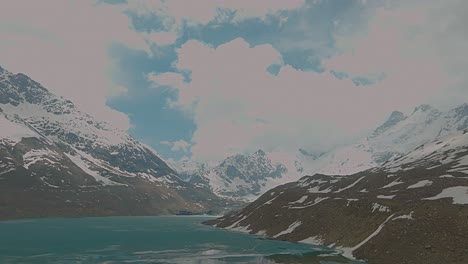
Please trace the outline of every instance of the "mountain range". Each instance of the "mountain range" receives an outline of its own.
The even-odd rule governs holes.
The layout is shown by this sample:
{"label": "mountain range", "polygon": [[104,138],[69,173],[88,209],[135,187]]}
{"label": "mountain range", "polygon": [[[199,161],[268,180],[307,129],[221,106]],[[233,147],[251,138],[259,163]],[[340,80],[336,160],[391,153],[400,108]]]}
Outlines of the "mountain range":
{"label": "mountain range", "polygon": [[[393,113],[388,121],[365,139],[366,144],[360,146],[356,144],[346,149],[360,147],[366,155],[364,161],[373,165],[362,171],[349,175],[315,173],[272,189],[241,210],[232,212],[218,219],[205,223],[219,227],[264,236],[276,239],[322,245],[334,248],[348,258],[363,260],[370,264],[417,263],[444,263],[463,264],[468,258],[468,158],[468,105],[464,105],[444,113],[425,105],[416,108],[410,116],[406,117],[400,113]],[[357,163],[348,162],[354,158],[350,150],[349,161],[343,163],[344,166]],[[335,172],[343,171],[336,167]]]}
{"label": "mountain range", "polygon": [[202,213],[223,209],[229,202],[222,199],[203,187],[193,185],[181,179],[174,170],[165,163],[154,150],[131,137],[124,131],[114,128],[108,123],[96,119],[80,109],[70,101],[52,94],[40,84],[23,74],[14,74],[0,67],[0,218],[11,218],[54,216],[107,215],[147,215],[189,213]]}
{"label": "mountain range", "polygon": [[365,137],[357,140],[353,143],[337,147],[325,152],[314,154],[302,149],[293,154],[273,152],[258,151],[252,154],[239,154],[226,158],[216,165],[210,165],[187,160],[170,164],[174,169],[188,181],[210,189],[220,196],[243,201],[252,201],[269,189],[285,183],[297,180],[304,175],[313,175],[317,173],[332,175],[349,175],[380,166],[407,153],[420,145],[463,130],[468,127],[468,105],[464,104],[445,112],[441,111],[429,105],[421,105],[415,108],[413,112],[407,116],[397,111],[392,112],[386,121]]}

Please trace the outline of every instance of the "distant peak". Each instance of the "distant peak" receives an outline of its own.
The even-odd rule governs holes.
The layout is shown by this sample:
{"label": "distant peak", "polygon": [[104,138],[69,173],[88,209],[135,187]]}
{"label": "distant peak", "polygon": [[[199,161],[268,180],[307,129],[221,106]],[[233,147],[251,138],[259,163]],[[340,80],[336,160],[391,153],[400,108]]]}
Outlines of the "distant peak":
{"label": "distant peak", "polygon": [[403,120],[405,117],[403,113],[399,111],[393,111],[389,117],[387,121],[388,122],[390,120]]}
{"label": "distant peak", "polygon": [[398,111],[393,111],[390,115],[388,119],[386,120],[382,126],[387,127],[388,127],[392,126],[405,119],[406,119],[406,117],[402,112]]}
{"label": "distant peak", "polygon": [[456,109],[464,109],[468,108],[468,104],[467,103],[463,103],[463,104],[455,108]]}
{"label": "distant peak", "polygon": [[387,129],[406,119],[407,118],[402,112],[398,111],[393,111],[390,115],[388,119],[380,126],[370,135],[374,137],[380,134]]}
{"label": "distant peak", "polygon": [[463,104],[457,107],[450,111],[454,111],[457,115],[465,116],[468,116],[468,105],[467,103],[463,103]]}
{"label": "distant peak", "polygon": [[8,74],[9,72],[5,69],[0,66],[0,74]]}
{"label": "distant peak", "polygon": [[267,154],[262,150],[261,149],[257,150],[254,154],[255,155],[265,156]]}
{"label": "distant peak", "polygon": [[420,111],[423,112],[427,112],[427,111],[435,109],[436,108],[434,108],[430,105],[426,104],[422,104],[418,106],[414,109],[413,113],[416,112]]}

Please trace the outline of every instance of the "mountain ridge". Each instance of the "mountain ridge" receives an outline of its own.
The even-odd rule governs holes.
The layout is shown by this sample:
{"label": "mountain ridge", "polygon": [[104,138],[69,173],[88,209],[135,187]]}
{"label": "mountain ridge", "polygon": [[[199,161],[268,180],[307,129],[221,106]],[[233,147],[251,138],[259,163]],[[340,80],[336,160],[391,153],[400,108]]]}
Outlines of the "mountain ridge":
{"label": "mountain ridge", "polygon": [[[188,160],[181,162],[185,164],[172,164],[180,174],[184,174],[188,178],[192,175],[197,175],[193,179],[220,194],[236,199],[246,197],[251,201],[269,188],[291,181],[294,181],[307,174],[312,175],[316,173],[335,175],[350,175],[376,167],[401,156],[422,144],[427,143],[449,134],[468,128],[468,104],[463,104],[448,111],[443,112],[427,104],[416,106],[413,112],[407,116],[398,111],[393,111],[383,123],[366,136],[351,144],[338,147],[329,151],[316,154],[300,148],[295,155],[276,153],[267,153],[263,151],[265,158],[272,164],[281,164],[283,168],[277,177],[269,177],[252,169],[248,173],[252,175],[262,175],[256,181],[254,176],[248,181],[241,181],[243,172],[239,172],[235,175],[227,175],[226,170],[218,169],[223,163],[230,162],[237,156],[251,161],[243,163],[256,164],[255,153],[238,155],[226,158],[216,165],[209,165]],[[262,166],[263,161],[257,163],[253,168]],[[237,185],[231,183],[238,178]],[[264,179],[269,179],[268,183],[264,183]]]}
{"label": "mountain ridge", "polygon": [[417,147],[405,154],[378,167],[347,176],[318,174],[303,177],[297,181],[285,184],[270,190],[242,210],[232,212],[216,220],[205,222],[217,227],[266,236],[271,238],[289,241],[309,243],[331,247],[348,258],[364,260],[370,264],[417,263],[444,263],[463,264],[468,258],[468,224],[465,220],[468,216],[468,127]]}
{"label": "mountain ridge", "polygon": [[[50,216],[132,215],[144,215],[190,213],[202,213],[212,211],[223,211],[228,202],[219,198],[210,191],[184,181],[159,157],[155,151],[131,137],[124,131],[112,127],[109,123],[97,120],[81,110],[70,101],[51,93],[39,83],[22,74],[13,74],[2,68],[0,72],[0,123],[2,127],[0,134],[0,157],[2,161],[0,168],[0,214],[2,219]],[[19,194],[26,199],[15,199]]]}

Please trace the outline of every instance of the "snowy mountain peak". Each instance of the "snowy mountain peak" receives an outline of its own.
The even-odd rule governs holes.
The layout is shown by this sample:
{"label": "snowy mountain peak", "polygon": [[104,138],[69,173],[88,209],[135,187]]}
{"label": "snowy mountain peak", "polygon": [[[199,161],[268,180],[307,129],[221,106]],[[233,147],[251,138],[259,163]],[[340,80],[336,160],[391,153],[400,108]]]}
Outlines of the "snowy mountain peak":
{"label": "snowy mountain peak", "polygon": [[[19,208],[37,208],[41,217],[44,204],[50,204],[49,198],[53,197],[53,205],[59,205],[57,215],[74,207],[90,209],[84,215],[102,212],[106,215],[131,214],[151,214],[176,213],[180,211],[204,212],[210,208],[225,206],[225,202],[210,191],[184,181],[158,155],[154,150],[131,137],[126,131],[113,128],[111,124],[97,119],[81,110],[70,101],[53,94],[37,82],[22,74],[13,74],[0,67],[0,193],[11,192],[11,197],[25,194],[30,196],[27,206],[9,203],[10,215],[16,215]],[[50,205],[47,209],[54,210]],[[42,194],[34,193],[39,190]]]}
{"label": "snowy mountain peak", "polygon": [[455,113],[458,116],[463,117],[468,116],[468,104],[466,103],[465,103],[461,105],[456,108],[454,108],[451,112]]}
{"label": "snowy mountain peak", "polygon": [[171,164],[178,172],[184,180],[197,185],[203,185],[210,189],[221,197],[227,197],[237,200],[249,200],[253,199],[268,189],[284,182],[284,177],[288,171],[286,167],[281,163],[272,161],[265,151],[260,149],[251,154],[239,154],[227,157],[217,165],[210,165],[193,161],[181,161]]}
{"label": "snowy mountain peak", "polygon": [[57,115],[62,114],[70,114],[75,109],[75,105],[72,102],[61,97],[56,96],[51,93],[39,83],[33,80],[27,76],[21,73],[13,74],[5,70],[4,73],[0,75],[0,103],[5,104],[9,104],[13,106],[18,106],[25,103],[35,105],[39,105],[46,111]]}
{"label": "snowy mountain peak", "polygon": [[126,132],[114,128],[108,123],[96,119],[79,109],[70,101],[51,93],[39,83],[22,73],[14,74],[4,70],[0,76],[0,107],[5,115],[17,116],[19,120],[41,135],[48,138],[52,141],[67,148],[64,152],[76,156],[93,161],[95,169],[101,173],[117,172],[123,175],[159,177],[169,175],[174,175],[174,171],[170,168],[150,149],[129,136]]}
{"label": "snowy mountain peak", "polygon": [[254,154],[256,156],[264,156],[267,154],[262,150],[261,149],[257,150]]}
{"label": "snowy mountain peak", "polygon": [[376,129],[374,131],[371,135],[371,137],[373,137],[377,136],[387,129],[395,125],[401,121],[405,120],[407,117],[401,112],[397,111],[393,111],[387,120],[380,126]]}
{"label": "snowy mountain peak", "polygon": [[402,112],[398,111],[393,111],[390,116],[386,123],[396,123],[405,119],[406,117]]}
{"label": "snowy mountain peak", "polygon": [[438,110],[436,109],[430,105],[426,104],[422,104],[416,107],[415,108],[413,112],[414,113],[419,111],[420,112],[428,112],[426,111]]}
{"label": "snowy mountain peak", "polygon": [[250,155],[244,155],[240,154],[226,158],[223,162],[214,169],[219,173],[219,174],[231,179],[238,177],[245,180],[252,180],[268,178],[277,178],[287,171],[285,167],[281,164],[272,164],[271,160],[267,157],[265,152],[263,150],[259,150],[254,153]]}

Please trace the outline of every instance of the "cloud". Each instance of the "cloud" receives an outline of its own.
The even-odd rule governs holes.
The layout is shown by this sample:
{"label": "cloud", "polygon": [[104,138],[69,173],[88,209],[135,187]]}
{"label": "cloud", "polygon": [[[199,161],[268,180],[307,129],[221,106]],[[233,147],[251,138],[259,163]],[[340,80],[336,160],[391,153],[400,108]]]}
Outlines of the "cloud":
{"label": "cloud", "polygon": [[[453,38],[466,43],[466,35],[461,37],[460,19],[453,19],[454,8],[463,9],[456,5],[446,9],[419,2],[418,6],[402,4],[379,9],[370,17],[368,26],[359,32],[338,31],[335,36],[340,52],[322,62],[326,70],[321,73],[300,71],[284,63],[281,53],[270,45],[252,46],[243,39],[238,38],[215,48],[200,41],[189,40],[178,51],[178,61],[175,65],[180,72],[190,72],[190,82],[183,82],[180,76],[169,83],[178,91],[179,96],[172,106],[192,112],[197,128],[192,137],[194,144],[191,149],[194,158],[201,160],[215,160],[235,153],[250,152],[260,148],[270,151],[293,152],[302,147],[319,152],[365,134],[378,125],[393,110],[409,111],[420,103],[444,103],[448,107],[466,99],[466,90],[460,90],[468,64],[466,58],[455,58],[464,52],[463,48],[452,43]],[[271,65],[281,65],[276,75],[269,73]],[[447,41],[443,41],[438,37],[446,35]],[[446,13],[437,12],[438,7]],[[342,73],[339,79],[336,72]],[[448,34],[448,29],[454,32]]]}
{"label": "cloud", "polygon": [[277,0],[259,0],[255,1],[247,0],[238,0],[234,1],[226,0],[206,0],[190,1],[178,0],[164,1],[136,0],[128,2],[128,9],[140,16],[156,15],[162,17],[166,27],[173,25],[179,25],[184,22],[191,24],[206,24],[211,21],[216,20],[222,20],[228,17],[234,22],[249,18],[257,18],[264,19],[269,15],[274,14],[280,11],[287,10],[296,9],[304,5],[305,0],[291,0],[287,1]]}
{"label": "cloud", "polygon": [[150,33],[147,33],[145,37],[146,41],[151,44],[155,44],[159,46],[164,46],[173,44],[177,39],[178,35],[173,32],[154,32]]}
{"label": "cloud", "polygon": [[[347,138],[363,131],[382,116],[369,112],[368,107],[382,95],[378,90],[367,88],[356,89],[351,80],[340,80],[330,73],[316,73],[299,71],[288,65],[283,64],[281,54],[270,45],[260,45],[252,47],[243,39],[237,39],[216,48],[194,40],[187,42],[178,51],[178,61],[175,66],[181,71],[190,72],[191,82],[182,82],[182,77],[175,74],[152,75],[158,83],[170,84],[178,90],[179,98],[173,105],[185,111],[192,111],[197,128],[193,135],[192,153],[197,159],[206,160],[218,159],[224,156],[262,148],[268,150],[284,149],[294,151],[306,144],[320,148],[338,142],[342,137]],[[283,65],[276,77],[268,71],[270,65]]]}
{"label": "cloud", "polygon": [[[384,82],[380,77],[375,89],[390,90],[394,91],[394,95],[388,100],[405,100],[399,106],[409,106],[409,98],[418,98],[421,103],[428,100],[443,107],[463,102],[466,97],[466,89],[463,93],[459,88],[467,86],[466,69],[468,62],[467,57],[459,54],[466,54],[466,48],[468,44],[468,35],[460,30],[468,25],[466,12],[468,5],[465,1],[400,1],[393,5],[379,8],[370,18],[367,27],[357,32],[340,32],[335,35],[337,46],[341,52],[334,56],[322,62],[327,69],[346,73],[359,81],[359,76],[384,74]],[[451,93],[457,90],[463,94],[457,94]]]}
{"label": "cloud", "polygon": [[132,48],[144,50],[150,52],[148,45],[145,41],[146,35],[129,29],[130,19],[121,12],[122,5],[115,5],[97,4],[93,1],[85,0],[81,1],[63,1],[59,0],[37,1],[14,0],[3,2],[0,11],[0,32],[2,39],[0,46],[0,64],[13,72],[24,72],[53,92],[70,99],[87,111],[101,119],[107,120],[123,129],[128,129],[129,121],[127,116],[106,106],[106,100],[110,96],[125,92],[126,88],[113,85],[111,74],[113,63],[108,56],[108,48],[114,43],[120,43]]}
{"label": "cloud", "polygon": [[175,152],[189,152],[190,150],[191,144],[183,140],[179,140],[177,141],[172,142],[166,141],[161,141],[160,143],[163,145],[171,146],[171,150]]}
{"label": "cloud", "polygon": [[181,74],[173,72],[167,72],[159,74],[153,73],[151,73],[147,75],[148,79],[159,86],[167,86],[180,87],[184,85],[185,85],[184,76]]}
{"label": "cloud", "polygon": [[[254,151],[259,148],[284,152],[296,151],[300,147],[317,152],[362,135],[377,125],[393,110],[407,111],[420,103],[434,103],[446,106],[466,100],[468,56],[464,56],[468,42],[468,36],[466,32],[468,3],[462,0],[394,1],[375,10],[376,2],[362,1],[358,8],[339,8],[323,4],[326,21],[322,23],[318,4],[305,5],[303,0],[282,1],[276,0],[253,1],[249,0],[152,1],[148,0],[120,1],[118,5],[108,5],[109,1],[38,1],[12,0],[2,4],[0,11],[0,64],[13,72],[24,72],[54,92],[69,98],[94,115],[127,129],[129,125],[128,117],[106,106],[107,100],[117,95],[124,96],[133,91],[128,82],[113,84],[115,67],[128,61],[109,57],[108,48],[117,43],[136,50],[143,50],[155,65],[143,65],[141,77],[132,76],[127,78],[145,78],[153,83],[153,89],[175,89],[170,97],[169,106],[189,114],[197,126],[191,139],[160,142],[177,152],[191,152],[197,160],[215,160],[232,154]],[[268,34],[261,40],[234,39],[236,33],[228,34],[213,46],[197,40],[190,40],[190,35],[203,28],[219,28],[222,23],[233,25],[224,27],[229,31],[252,18],[266,25],[275,20],[279,26],[259,27]],[[312,57],[324,72],[302,71],[290,61],[309,61]],[[176,48],[177,61],[164,68],[154,52],[168,51],[171,55]],[[356,30],[366,18],[353,19],[363,14],[368,19],[363,28]],[[185,29],[196,24],[187,36]],[[311,14],[317,14],[317,20],[309,19]],[[244,32],[249,24],[245,22],[241,28]],[[256,34],[253,28],[245,37]],[[138,87],[139,94],[148,87]],[[146,74],[151,69],[157,69],[154,73]],[[150,113],[150,108],[140,112]],[[259,45],[251,43],[271,43]]]}
{"label": "cloud", "polygon": [[[305,4],[305,0],[291,0],[287,1],[277,0],[259,0],[255,1],[247,0],[238,0],[234,1],[226,0],[205,0],[191,1],[177,0],[165,1],[161,0],[157,1],[149,0],[136,0],[128,2],[125,6],[125,12],[133,21],[133,27],[135,30],[149,34],[148,40],[154,40],[154,44],[159,45],[167,45],[174,44],[178,38],[186,33],[185,31],[188,27],[209,25],[214,26],[221,23],[228,23],[235,24],[251,18],[267,21],[270,16],[277,15],[283,11],[298,9]],[[285,22],[288,18],[283,16],[282,21]]]}
{"label": "cloud", "polygon": [[[109,97],[125,93],[128,88],[113,84],[112,72],[117,62],[108,56],[108,48],[115,43],[123,44],[129,48],[143,50],[153,57],[151,45],[165,46],[173,44],[183,29],[183,23],[207,23],[220,15],[220,10],[228,9],[236,13],[237,20],[249,17],[262,17],[280,10],[297,7],[304,1],[268,1],[268,4],[252,1],[212,1],[206,0],[194,2],[180,1],[98,1],[87,0],[73,1],[50,0],[42,1],[11,0],[3,3],[0,12],[0,32],[2,39],[0,46],[0,64],[13,72],[24,72],[53,92],[70,99],[87,111],[101,119],[107,120],[124,130],[129,128],[129,117],[106,106],[106,102]],[[130,10],[141,16],[156,15],[162,20],[163,26],[160,30],[137,32],[129,15]],[[107,3],[119,3],[111,6]]]}

